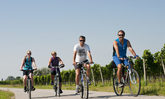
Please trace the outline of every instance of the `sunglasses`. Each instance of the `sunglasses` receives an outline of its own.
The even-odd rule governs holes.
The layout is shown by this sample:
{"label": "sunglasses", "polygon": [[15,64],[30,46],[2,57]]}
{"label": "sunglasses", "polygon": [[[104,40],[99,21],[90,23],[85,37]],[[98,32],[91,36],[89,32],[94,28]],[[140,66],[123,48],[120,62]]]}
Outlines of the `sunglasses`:
{"label": "sunglasses", "polygon": [[124,34],[118,34],[118,36],[124,36]]}
{"label": "sunglasses", "polygon": [[85,42],[85,40],[80,40],[80,42]]}

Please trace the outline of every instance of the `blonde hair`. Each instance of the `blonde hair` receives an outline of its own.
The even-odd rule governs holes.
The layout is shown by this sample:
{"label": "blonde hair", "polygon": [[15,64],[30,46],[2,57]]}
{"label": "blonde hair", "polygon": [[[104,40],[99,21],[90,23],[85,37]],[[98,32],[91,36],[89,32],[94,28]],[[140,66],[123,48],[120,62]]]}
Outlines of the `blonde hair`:
{"label": "blonde hair", "polygon": [[53,52],[52,50],[51,55],[56,55],[57,54],[54,50]]}

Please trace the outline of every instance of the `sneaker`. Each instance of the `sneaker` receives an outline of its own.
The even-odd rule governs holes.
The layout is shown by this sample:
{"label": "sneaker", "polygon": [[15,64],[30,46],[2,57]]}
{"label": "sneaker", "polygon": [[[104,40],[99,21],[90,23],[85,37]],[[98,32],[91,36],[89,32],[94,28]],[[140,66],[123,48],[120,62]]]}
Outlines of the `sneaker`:
{"label": "sneaker", "polygon": [[121,88],[125,85],[123,83],[119,83],[118,86],[120,88]]}
{"label": "sneaker", "polygon": [[79,92],[79,88],[76,88],[76,94],[75,92],[76,96]]}
{"label": "sneaker", "polygon": [[32,91],[35,91],[35,89],[33,85],[32,87]]}
{"label": "sneaker", "polygon": [[54,81],[51,81],[51,85],[54,85]]}
{"label": "sneaker", "polygon": [[24,92],[28,91],[26,89],[26,85],[24,88]]}
{"label": "sneaker", "polygon": [[60,94],[63,93],[63,92],[60,88]]}

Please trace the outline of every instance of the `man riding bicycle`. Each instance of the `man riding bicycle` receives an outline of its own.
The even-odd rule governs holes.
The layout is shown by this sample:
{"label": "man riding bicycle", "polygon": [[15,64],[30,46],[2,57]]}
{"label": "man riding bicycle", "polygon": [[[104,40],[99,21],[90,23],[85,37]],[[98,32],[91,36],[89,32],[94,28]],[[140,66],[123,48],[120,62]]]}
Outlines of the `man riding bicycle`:
{"label": "man riding bicycle", "polygon": [[[79,39],[79,44],[76,44],[74,47],[73,63],[73,64],[75,68],[76,75],[75,79],[76,83],[76,94],[78,94],[79,88],[79,80],[80,72],[80,68],[78,65],[77,67],[77,63],[83,62],[83,61],[87,60],[87,53],[90,60],[91,65],[93,62],[92,57],[89,46],[86,44],[85,43],[85,37],[84,36],[80,36]],[[86,64],[85,68],[86,67],[87,68],[87,72],[88,80],[89,82],[90,70],[90,64]]]}
{"label": "man riding bicycle", "polygon": [[24,88],[24,92],[26,92],[27,85],[26,87],[27,83],[26,85],[28,74],[28,70],[32,70],[32,71],[30,71],[29,75],[31,79],[32,83],[32,90],[34,91],[35,90],[33,80],[33,70],[32,64],[34,64],[34,68],[36,71],[37,67],[35,63],[35,60],[32,56],[31,58],[31,54],[32,54],[30,50],[29,51],[28,49],[27,54],[23,60],[22,64],[20,68],[21,72],[23,69],[23,76]]}
{"label": "man riding bicycle", "polygon": [[121,75],[122,63],[127,66],[128,66],[128,69],[132,68],[131,67],[128,61],[128,59],[126,59],[127,47],[131,53],[132,53],[135,58],[138,58],[138,54],[137,56],[131,45],[130,41],[124,38],[125,36],[125,32],[122,30],[121,29],[118,33],[118,39],[116,39],[113,43],[113,60],[115,63],[118,69],[117,74],[119,85],[119,87],[123,87],[123,83],[121,83]]}
{"label": "man riding bicycle", "polygon": [[[60,58],[61,57],[57,57],[57,53],[54,51],[52,52],[51,53],[52,57],[50,59],[48,64],[48,68],[52,66],[59,66],[59,64],[63,64],[63,62]],[[56,69],[55,68],[51,68],[51,85],[54,85],[54,78],[56,74]],[[62,88],[61,90],[62,84],[62,79],[60,73],[60,69],[58,68],[57,70],[59,73],[60,89],[60,93],[63,93]],[[65,65],[63,65],[63,66],[64,66]]]}

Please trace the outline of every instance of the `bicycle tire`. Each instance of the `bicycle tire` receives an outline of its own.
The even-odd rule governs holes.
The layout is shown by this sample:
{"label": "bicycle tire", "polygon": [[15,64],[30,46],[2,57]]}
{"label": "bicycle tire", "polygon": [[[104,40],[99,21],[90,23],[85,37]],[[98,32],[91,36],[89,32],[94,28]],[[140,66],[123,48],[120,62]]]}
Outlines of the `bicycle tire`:
{"label": "bicycle tire", "polygon": [[31,88],[32,86],[31,85],[31,81],[32,80],[28,79],[28,89],[29,99],[31,99]]}
{"label": "bicycle tire", "polygon": [[55,75],[54,80],[54,85],[53,87],[55,94],[56,97],[58,93],[57,92],[57,77]]}
{"label": "bicycle tire", "polygon": [[59,77],[57,77],[57,92],[59,98],[60,96],[60,86]]}
{"label": "bicycle tire", "polygon": [[[118,79],[116,75],[114,75],[113,78],[113,87],[114,91],[117,96],[121,96],[124,90],[124,86],[120,88],[118,86]],[[121,77],[121,80],[123,80],[123,77]]]}
{"label": "bicycle tire", "polygon": [[89,95],[89,86],[87,76],[86,74],[83,74],[83,83],[84,81],[83,85],[83,89],[84,93],[83,97],[84,99],[88,99]]}
{"label": "bicycle tire", "polygon": [[[132,68],[132,72],[131,75],[135,74],[137,78],[131,78],[132,80],[135,79],[137,80],[135,81],[139,84],[135,87],[137,88],[137,92],[133,93],[135,92],[132,90],[136,88],[131,88],[133,83],[134,83],[134,82],[130,80],[130,75],[129,76],[129,87],[131,94],[131,95],[136,96],[138,96],[140,94],[141,86],[141,80],[137,71],[133,69]],[[136,90],[135,89],[135,91],[136,91]]]}
{"label": "bicycle tire", "polygon": [[83,98],[84,93],[84,89],[82,83],[80,85],[80,97]]}

